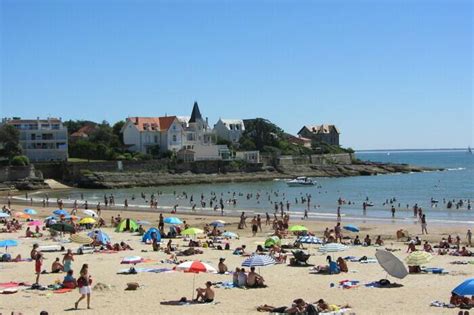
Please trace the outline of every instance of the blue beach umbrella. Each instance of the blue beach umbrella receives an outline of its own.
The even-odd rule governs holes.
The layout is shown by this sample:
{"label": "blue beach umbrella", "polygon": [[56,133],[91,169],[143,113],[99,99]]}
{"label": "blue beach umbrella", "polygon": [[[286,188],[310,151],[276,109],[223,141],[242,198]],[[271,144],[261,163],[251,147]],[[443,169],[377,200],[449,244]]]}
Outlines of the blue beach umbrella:
{"label": "blue beach umbrella", "polygon": [[223,227],[225,226],[225,222],[221,220],[217,220],[210,223],[210,225],[214,227]]}
{"label": "blue beach umbrella", "polygon": [[18,246],[16,245],[18,245],[18,241],[17,240],[7,239],[8,240],[4,240],[0,241],[0,247],[5,247],[7,251],[8,247]]}
{"label": "blue beach umbrella", "polygon": [[87,234],[88,236],[96,241],[100,242],[101,244],[105,245],[110,242],[111,239],[110,238],[107,234],[102,231],[98,229],[92,231]]}
{"label": "blue beach umbrella", "polygon": [[179,218],[175,217],[169,217],[165,218],[163,222],[169,224],[178,225],[183,223]]}
{"label": "blue beach umbrella", "polygon": [[27,208],[28,209],[24,209],[24,213],[31,215],[36,215],[37,213],[37,211],[33,209]]}
{"label": "blue beach umbrella", "polygon": [[277,264],[276,263],[276,261],[271,257],[267,255],[254,255],[249,257],[243,261],[242,266],[247,267],[260,267]]}
{"label": "blue beach umbrella", "polygon": [[225,232],[221,235],[224,237],[229,238],[239,238],[239,235],[233,232],[231,232],[227,231],[229,232]]}
{"label": "blue beach umbrella", "polygon": [[469,296],[474,295],[474,278],[470,278],[459,285],[455,288],[454,288],[452,292],[460,296]]}
{"label": "blue beach umbrella", "polygon": [[343,227],[346,230],[353,232],[359,232],[360,230],[357,226],[351,225],[347,225]]}
{"label": "blue beach umbrella", "polygon": [[11,216],[7,213],[1,212],[0,212],[0,218],[6,218]]}
{"label": "blue beach umbrella", "polygon": [[54,210],[53,213],[54,214],[58,216],[66,216],[70,214],[65,210],[61,209],[56,209],[58,210]]}

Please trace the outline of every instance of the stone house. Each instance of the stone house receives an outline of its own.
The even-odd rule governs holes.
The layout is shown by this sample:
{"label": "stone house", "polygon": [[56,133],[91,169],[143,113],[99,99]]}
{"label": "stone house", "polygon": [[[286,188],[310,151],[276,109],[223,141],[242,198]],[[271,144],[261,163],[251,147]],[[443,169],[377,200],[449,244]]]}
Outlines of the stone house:
{"label": "stone house", "polygon": [[340,133],[337,127],[334,125],[322,124],[324,125],[311,125],[313,126],[307,125],[302,127],[298,133],[299,137],[311,139],[313,144],[323,143],[323,142],[331,145],[335,145],[339,146],[339,137]]}

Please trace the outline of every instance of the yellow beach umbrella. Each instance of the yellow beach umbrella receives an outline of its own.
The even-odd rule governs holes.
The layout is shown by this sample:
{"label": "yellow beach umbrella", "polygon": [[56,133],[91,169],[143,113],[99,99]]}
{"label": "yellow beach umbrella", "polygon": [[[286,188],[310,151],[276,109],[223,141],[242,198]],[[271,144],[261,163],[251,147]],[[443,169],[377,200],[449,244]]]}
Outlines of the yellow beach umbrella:
{"label": "yellow beach umbrella", "polygon": [[92,218],[88,217],[86,218],[84,218],[79,221],[79,224],[92,224],[96,223],[96,220]]}
{"label": "yellow beach umbrella", "polygon": [[85,235],[77,234],[73,234],[70,236],[70,240],[73,242],[80,244],[89,244],[93,243],[93,239]]}
{"label": "yellow beach umbrella", "polygon": [[307,231],[308,230],[305,226],[299,225],[295,225],[291,226],[288,230],[288,231],[295,232]]}
{"label": "yellow beach umbrella", "polygon": [[204,233],[204,231],[200,229],[196,228],[189,228],[181,232],[181,235],[193,235],[200,234]]}
{"label": "yellow beach umbrella", "polygon": [[433,256],[429,253],[424,251],[413,251],[405,260],[408,266],[420,266],[427,263],[432,260]]}

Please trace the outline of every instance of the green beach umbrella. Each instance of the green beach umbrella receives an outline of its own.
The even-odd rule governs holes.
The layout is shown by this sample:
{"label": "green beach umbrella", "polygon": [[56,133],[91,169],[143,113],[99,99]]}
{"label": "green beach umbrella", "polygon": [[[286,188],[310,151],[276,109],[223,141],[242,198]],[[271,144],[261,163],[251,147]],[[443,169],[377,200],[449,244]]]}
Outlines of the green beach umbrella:
{"label": "green beach umbrella", "polygon": [[187,229],[182,231],[181,234],[182,235],[193,235],[200,234],[204,233],[204,231],[200,229],[196,228],[189,228]]}
{"label": "green beach umbrella", "polygon": [[265,241],[264,246],[268,248],[274,245],[278,245],[279,246],[281,245],[281,241],[279,237],[277,236],[272,236]]}
{"label": "green beach umbrella", "polygon": [[305,226],[299,225],[295,225],[291,226],[288,230],[288,231],[295,232],[307,231],[308,230]]}

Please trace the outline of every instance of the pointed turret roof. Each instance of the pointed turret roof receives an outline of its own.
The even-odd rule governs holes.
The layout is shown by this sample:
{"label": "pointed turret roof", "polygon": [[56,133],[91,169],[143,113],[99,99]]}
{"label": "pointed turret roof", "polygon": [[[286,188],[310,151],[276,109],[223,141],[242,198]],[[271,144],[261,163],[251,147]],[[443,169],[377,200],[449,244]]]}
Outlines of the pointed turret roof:
{"label": "pointed turret roof", "polygon": [[194,103],[190,120],[189,119],[189,123],[195,123],[197,119],[202,120],[202,117],[200,112],[199,107],[197,102],[194,102]]}

